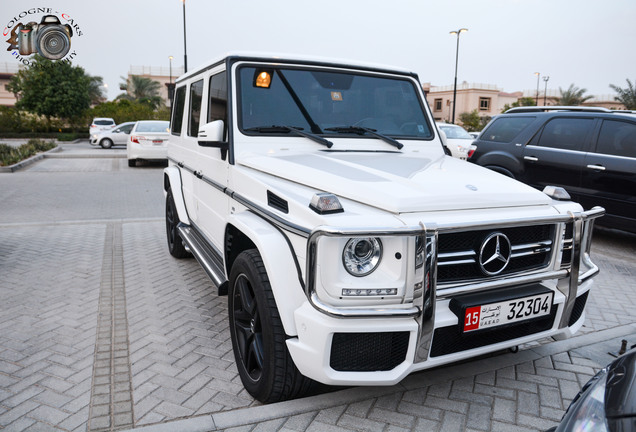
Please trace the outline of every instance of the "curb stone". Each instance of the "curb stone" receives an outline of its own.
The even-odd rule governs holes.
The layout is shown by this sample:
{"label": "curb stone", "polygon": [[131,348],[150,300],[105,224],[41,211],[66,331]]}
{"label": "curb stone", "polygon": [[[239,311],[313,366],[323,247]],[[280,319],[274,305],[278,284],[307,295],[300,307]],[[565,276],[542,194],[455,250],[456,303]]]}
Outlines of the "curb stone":
{"label": "curb stone", "polygon": [[51,157],[53,153],[56,153],[62,150],[61,146],[58,143],[57,147],[56,147],[48,151],[37,154],[31,157],[12,165],[0,167],[0,173],[12,173],[16,171],[34,163],[46,157]]}

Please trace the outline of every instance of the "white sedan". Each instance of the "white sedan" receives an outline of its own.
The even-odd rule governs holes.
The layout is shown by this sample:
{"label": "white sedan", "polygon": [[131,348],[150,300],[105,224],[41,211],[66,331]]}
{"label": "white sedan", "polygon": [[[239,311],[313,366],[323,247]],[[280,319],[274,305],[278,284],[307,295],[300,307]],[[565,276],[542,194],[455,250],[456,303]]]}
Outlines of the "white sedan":
{"label": "white sedan", "polygon": [[445,134],[447,147],[449,150],[452,156],[463,160],[467,160],[469,150],[474,139],[465,129],[457,125],[445,123],[437,123],[437,125],[441,131]]}
{"label": "white sedan", "polygon": [[131,132],[127,142],[127,155],[129,167],[135,167],[138,159],[145,160],[167,160],[167,142],[170,135],[169,128],[169,121],[143,120],[136,123]]}

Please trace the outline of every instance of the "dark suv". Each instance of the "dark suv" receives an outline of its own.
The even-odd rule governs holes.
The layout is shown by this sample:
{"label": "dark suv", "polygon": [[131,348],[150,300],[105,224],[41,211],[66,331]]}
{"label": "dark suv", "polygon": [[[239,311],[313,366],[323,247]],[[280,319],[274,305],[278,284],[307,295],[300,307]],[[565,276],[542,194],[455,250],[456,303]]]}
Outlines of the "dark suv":
{"label": "dark suv", "polygon": [[495,117],[473,143],[476,147],[468,160],[541,189],[548,185],[560,186],[566,189],[575,201],[580,202],[585,209],[599,205],[606,209],[606,216],[597,222],[606,226],[636,232],[636,113],[628,111],[620,112],[599,108],[575,107],[522,107],[509,110],[504,114]]}

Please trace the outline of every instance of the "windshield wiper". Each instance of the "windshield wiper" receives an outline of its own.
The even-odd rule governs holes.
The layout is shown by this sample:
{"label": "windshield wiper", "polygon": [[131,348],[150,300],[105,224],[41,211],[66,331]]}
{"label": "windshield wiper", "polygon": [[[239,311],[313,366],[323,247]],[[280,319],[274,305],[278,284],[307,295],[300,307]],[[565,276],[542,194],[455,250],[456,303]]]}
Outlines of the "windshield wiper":
{"label": "windshield wiper", "polygon": [[303,131],[303,128],[298,127],[294,127],[282,125],[274,125],[270,126],[253,127],[245,129],[245,131],[250,132],[268,133],[287,132],[291,132],[297,135],[305,137],[326,146],[326,147],[331,148],[334,144],[332,142],[326,139],[315,134]]}
{"label": "windshield wiper", "polygon": [[358,126],[345,126],[343,127],[334,127],[326,128],[325,131],[331,131],[339,133],[355,133],[361,135],[367,133],[376,137],[394,146],[399,149],[403,149],[403,144],[392,138],[383,134],[379,133],[374,129]]}

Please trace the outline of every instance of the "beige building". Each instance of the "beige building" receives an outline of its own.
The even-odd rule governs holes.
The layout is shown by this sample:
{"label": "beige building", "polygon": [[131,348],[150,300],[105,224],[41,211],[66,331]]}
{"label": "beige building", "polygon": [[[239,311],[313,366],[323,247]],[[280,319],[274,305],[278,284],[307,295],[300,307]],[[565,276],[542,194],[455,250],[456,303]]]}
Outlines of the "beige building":
{"label": "beige building", "polygon": [[5,106],[14,106],[16,102],[15,95],[6,89],[11,79],[20,69],[19,64],[17,63],[0,63],[0,105]]}
{"label": "beige building", "polygon": [[[515,102],[523,96],[523,92],[507,93],[495,85],[490,84],[472,83],[463,82],[457,86],[455,117],[455,122],[459,123],[459,115],[465,112],[470,112],[477,109],[481,117],[491,117],[500,113],[503,108],[506,104],[510,105]],[[430,84],[424,84],[425,92],[428,88],[427,99],[433,113],[434,118],[438,121],[451,122],[452,118],[453,98],[453,85],[443,86],[430,86]]]}
{"label": "beige building", "polygon": [[132,75],[136,75],[146,77],[158,82],[161,84],[160,95],[165,105],[169,107],[170,106],[168,89],[171,82],[173,86],[177,78],[184,73],[183,67],[174,67],[142,66],[131,66],[128,75],[129,80]]}
{"label": "beige building", "polygon": [[[459,115],[463,113],[478,110],[480,117],[491,117],[501,113],[505,105],[511,105],[523,97],[537,98],[536,90],[527,90],[510,93],[505,92],[495,85],[463,82],[457,86],[455,122],[460,124]],[[428,83],[424,83],[423,88],[434,117],[436,121],[451,122],[452,118],[453,92],[453,86],[432,86]],[[625,110],[624,105],[614,99],[615,95],[606,94],[595,96],[584,103],[583,106],[601,107],[616,110]],[[546,94],[543,90],[539,92],[538,105],[554,106],[556,101],[560,96],[560,91],[553,89],[548,89]]]}

